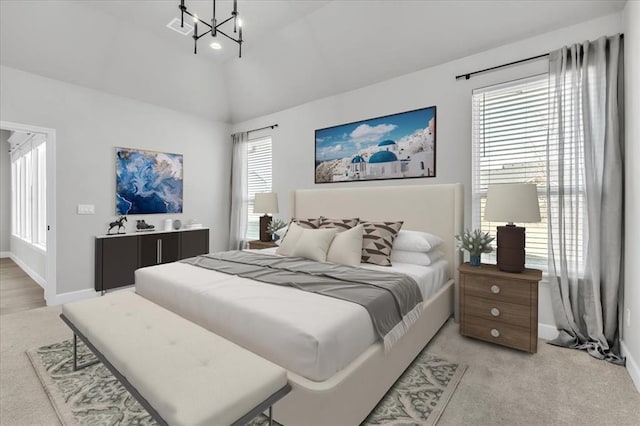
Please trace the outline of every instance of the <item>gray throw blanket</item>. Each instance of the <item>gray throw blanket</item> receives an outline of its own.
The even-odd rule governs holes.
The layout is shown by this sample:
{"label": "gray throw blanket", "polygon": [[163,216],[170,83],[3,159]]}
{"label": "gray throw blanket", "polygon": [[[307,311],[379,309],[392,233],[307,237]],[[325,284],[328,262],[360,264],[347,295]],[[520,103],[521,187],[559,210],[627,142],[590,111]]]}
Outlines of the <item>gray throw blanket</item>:
{"label": "gray throw blanket", "polygon": [[298,257],[279,257],[258,253],[242,251],[230,251],[200,256],[183,260],[182,262],[225,273],[277,285],[288,286],[356,303],[367,309],[377,333],[384,343],[385,349],[389,349],[419,317],[422,297],[419,287],[413,278],[403,274],[375,271],[343,265],[317,262]]}

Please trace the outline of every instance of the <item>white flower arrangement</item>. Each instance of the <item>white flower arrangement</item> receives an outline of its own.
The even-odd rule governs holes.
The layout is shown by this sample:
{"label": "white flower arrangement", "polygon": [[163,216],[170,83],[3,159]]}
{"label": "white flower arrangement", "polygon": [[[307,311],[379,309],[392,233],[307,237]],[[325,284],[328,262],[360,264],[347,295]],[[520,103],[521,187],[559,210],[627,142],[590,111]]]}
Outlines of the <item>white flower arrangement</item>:
{"label": "white flower arrangement", "polygon": [[478,256],[482,253],[489,253],[493,251],[493,248],[490,243],[496,238],[491,236],[487,233],[484,233],[477,229],[472,231],[465,230],[463,234],[455,236],[457,242],[456,244],[459,250],[463,251],[468,251],[471,256]]}
{"label": "white flower arrangement", "polygon": [[279,219],[276,219],[272,218],[272,219],[267,226],[267,233],[271,235],[272,235],[277,231],[282,228],[284,228],[287,224],[287,222],[285,222]]}

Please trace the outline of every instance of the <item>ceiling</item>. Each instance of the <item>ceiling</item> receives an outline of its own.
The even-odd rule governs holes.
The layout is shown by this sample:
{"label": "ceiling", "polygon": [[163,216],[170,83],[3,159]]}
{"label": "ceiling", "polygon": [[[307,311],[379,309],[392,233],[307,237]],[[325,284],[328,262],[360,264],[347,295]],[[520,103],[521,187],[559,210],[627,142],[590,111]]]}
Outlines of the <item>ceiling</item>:
{"label": "ceiling", "polygon": [[[238,0],[238,9],[243,20],[243,57],[238,60],[236,43],[223,40],[223,50],[211,50],[204,39],[199,42],[198,55],[193,55],[193,40],[165,27],[173,17],[179,17],[178,0],[72,0],[1,0],[0,63],[53,78],[203,116],[211,119],[236,123],[306,102],[357,88],[618,11],[624,7],[625,1],[533,0],[462,1],[266,0]],[[204,20],[211,19],[211,1],[186,0],[187,7]],[[232,0],[218,0],[218,17],[230,15]]]}

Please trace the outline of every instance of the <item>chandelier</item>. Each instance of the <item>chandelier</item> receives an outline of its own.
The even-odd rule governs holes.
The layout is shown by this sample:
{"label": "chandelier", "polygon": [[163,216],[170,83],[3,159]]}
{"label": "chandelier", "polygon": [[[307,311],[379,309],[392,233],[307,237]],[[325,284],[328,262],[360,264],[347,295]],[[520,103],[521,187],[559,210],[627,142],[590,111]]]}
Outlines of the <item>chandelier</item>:
{"label": "chandelier", "polygon": [[[192,14],[187,8],[185,4],[185,0],[181,0],[179,7],[181,14],[181,27],[184,28],[184,15],[186,14],[192,17],[194,22],[193,26],[194,54],[197,54],[197,43],[199,39],[210,33],[214,41],[211,45],[213,49],[220,49],[220,44],[217,42],[219,34],[238,44],[239,48],[239,58],[242,58],[242,45],[243,41],[242,34],[242,28],[237,7],[237,0],[233,0],[233,8],[231,16],[219,22],[216,17],[216,0],[213,0],[213,16],[210,23],[201,20],[196,14]],[[233,33],[238,35],[237,39],[224,32],[219,28],[230,21],[233,21]],[[202,34],[198,34],[198,23],[203,24],[208,30]]]}

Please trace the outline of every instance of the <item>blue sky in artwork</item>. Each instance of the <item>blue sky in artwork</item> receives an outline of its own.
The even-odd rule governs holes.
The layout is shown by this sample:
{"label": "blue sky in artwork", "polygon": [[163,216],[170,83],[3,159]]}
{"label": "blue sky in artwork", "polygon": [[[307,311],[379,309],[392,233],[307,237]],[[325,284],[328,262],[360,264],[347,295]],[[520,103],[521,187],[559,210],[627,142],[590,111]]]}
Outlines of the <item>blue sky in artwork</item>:
{"label": "blue sky in artwork", "polygon": [[412,134],[417,130],[428,127],[429,120],[435,116],[435,107],[430,107],[414,111],[337,126],[325,129],[317,130],[315,136],[316,162],[325,161],[353,156],[362,149],[376,145],[381,141],[389,139],[396,141]]}

